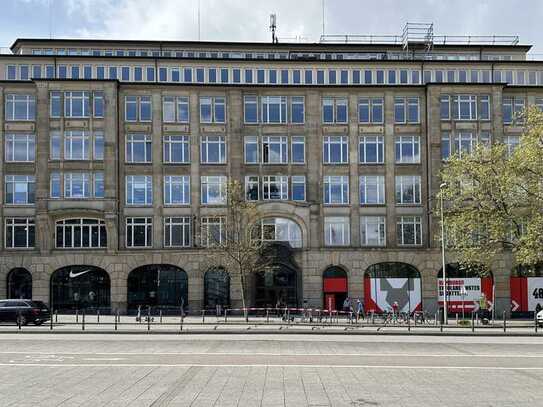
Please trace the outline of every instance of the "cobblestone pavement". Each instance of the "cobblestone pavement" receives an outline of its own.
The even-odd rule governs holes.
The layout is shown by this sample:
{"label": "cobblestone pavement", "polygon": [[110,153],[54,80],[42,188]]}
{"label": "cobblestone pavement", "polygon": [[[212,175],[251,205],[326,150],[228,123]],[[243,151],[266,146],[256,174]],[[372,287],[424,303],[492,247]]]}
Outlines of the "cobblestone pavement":
{"label": "cobblestone pavement", "polygon": [[540,406],[543,399],[543,337],[452,337],[309,335],[123,335],[25,334],[0,334],[0,406],[317,406]]}

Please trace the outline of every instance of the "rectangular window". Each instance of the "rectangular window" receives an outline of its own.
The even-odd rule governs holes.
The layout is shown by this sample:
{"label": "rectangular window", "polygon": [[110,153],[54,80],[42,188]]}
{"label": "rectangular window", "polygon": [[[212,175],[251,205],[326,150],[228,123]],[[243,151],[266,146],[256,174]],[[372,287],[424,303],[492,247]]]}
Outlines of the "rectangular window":
{"label": "rectangular window", "polygon": [[262,176],[263,190],[263,200],[288,200],[288,176]]}
{"label": "rectangular window", "polygon": [[191,217],[164,217],[164,247],[191,247]]}
{"label": "rectangular window", "polygon": [[311,70],[305,70],[304,73],[304,80],[305,84],[313,84],[313,71]]}
{"label": "rectangular window", "polygon": [[324,176],[324,204],[334,205],[343,204],[349,204],[349,176]]}
{"label": "rectangular window", "polygon": [[454,146],[457,154],[461,157],[471,154],[474,150],[477,141],[476,137],[473,133],[469,132],[460,132],[455,135],[454,140]]}
{"label": "rectangular window", "polygon": [[26,65],[21,65],[19,66],[20,76],[20,80],[29,80],[29,67]]}
{"label": "rectangular window", "polygon": [[169,175],[164,177],[164,205],[186,205],[190,204],[190,176],[175,176]]}
{"label": "rectangular window", "polygon": [[152,217],[140,217],[138,218],[126,218],[126,247],[132,248],[139,247],[152,247]]}
{"label": "rectangular window", "polygon": [[348,136],[325,136],[323,140],[323,162],[326,164],[341,164],[348,163]]}
{"label": "rectangular window", "polygon": [[288,142],[286,136],[262,136],[262,163],[269,164],[284,164],[288,163]]}
{"label": "rectangular window", "polygon": [[287,96],[263,96],[260,98],[261,114],[261,122],[270,124],[287,123]]}
{"label": "rectangular window", "polygon": [[451,117],[450,112],[450,96],[448,95],[441,95],[440,98],[440,116],[441,120],[450,120]]}
{"label": "rectangular window", "polygon": [[249,84],[253,83],[253,70],[251,69],[245,69],[244,72],[245,79],[245,83]]}
{"label": "rectangular window", "polygon": [[152,118],[152,104],[150,96],[125,96],[125,121],[133,122],[137,121],[146,122],[150,122]]}
{"label": "rectangular window", "polygon": [[257,96],[252,95],[244,96],[244,123],[249,124],[254,124],[258,123],[258,107]]}
{"label": "rectangular window", "polygon": [[173,164],[185,164],[190,162],[190,147],[189,136],[183,135],[166,135],[163,139],[163,159],[164,163]]}
{"label": "rectangular window", "polygon": [[124,81],[129,81],[130,79],[130,68],[128,67],[122,67],[121,70],[121,80]]}
{"label": "rectangular window", "polygon": [[61,95],[62,95],[60,91],[51,91],[50,94],[50,117],[53,118],[60,118],[62,112],[61,108],[62,104],[61,99]]}
{"label": "rectangular window", "polygon": [[380,164],[384,163],[384,136],[361,136],[359,139],[359,162],[362,164]]}
{"label": "rectangular window", "polygon": [[291,99],[291,123],[296,124],[303,124],[305,120],[305,98],[302,96],[292,96]]}
{"label": "rectangular window", "polygon": [[35,220],[32,218],[5,218],[5,248],[9,249],[14,248],[34,248],[35,244]]}
{"label": "rectangular window", "polygon": [[348,120],[348,105],[347,98],[340,98],[324,97],[322,100],[322,119],[324,124],[346,124]]}
{"label": "rectangular window", "polygon": [[490,120],[490,96],[486,95],[482,95],[484,96],[479,96],[479,119],[482,120]]}
{"label": "rectangular window", "polygon": [[359,123],[383,123],[383,116],[384,112],[383,107],[384,105],[383,98],[359,98],[358,105],[358,109]]}
{"label": "rectangular window", "polygon": [[27,175],[5,175],[5,203],[15,205],[26,205],[35,203],[35,177]]}
{"label": "rectangular window", "polygon": [[396,183],[395,187],[396,195],[396,204],[421,204],[421,177],[418,175],[408,176],[395,176]]}
{"label": "rectangular window", "polygon": [[140,206],[152,205],[153,201],[152,190],[152,176],[146,176],[130,175],[126,177],[126,204],[129,205],[142,205]]}
{"label": "rectangular window", "polygon": [[36,100],[34,96],[21,94],[7,94],[5,97],[5,121],[34,121],[36,114]]}
{"label": "rectangular window", "polygon": [[96,160],[100,161],[104,159],[104,136],[103,132],[99,131],[94,133],[94,140],[93,153],[94,160]]}
{"label": "rectangular window", "polygon": [[95,172],[94,175],[94,197],[97,198],[104,198],[105,189],[104,178],[104,173],[102,172]]}
{"label": "rectangular window", "polygon": [[227,176],[201,176],[201,203],[209,205],[224,205],[226,202],[226,190]]}
{"label": "rectangular window", "polygon": [[189,109],[189,98],[185,96],[181,97],[165,96],[163,99],[163,122],[168,123],[189,123],[190,112]]}
{"label": "rectangular window", "polygon": [[41,65],[33,65],[32,68],[32,79],[40,79],[42,76],[42,69]]}
{"label": "rectangular window", "polygon": [[50,175],[50,197],[53,198],[57,199],[61,198],[61,177],[60,173],[56,172],[52,172]]}
{"label": "rectangular window", "polygon": [[359,177],[360,205],[380,205],[385,204],[385,177],[381,175],[367,175]]}
{"label": "rectangular window", "polygon": [[306,200],[306,177],[302,175],[293,175],[291,178],[292,200],[295,201],[302,201],[302,202]]}
{"label": "rectangular window", "polygon": [[50,159],[53,160],[60,160],[61,158],[62,140],[60,132],[56,131],[51,131],[50,134]]}
{"label": "rectangular window", "polygon": [[451,146],[451,140],[450,133],[448,132],[443,132],[441,136],[441,158],[444,162],[445,161],[449,159],[452,153]]}
{"label": "rectangular window", "polygon": [[381,247],[386,245],[386,218],[383,216],[361,216],[360,219],[361,246],[381,246]]}
{"label": "rectangular window", "polygon": [[402,216],[397,218],[397,241],[398,245],[418,245],[422,244],[421,219],[419,216]]}
{"label": "rectangular window", "polygon": [[5,162],[33,162],[35,159],[35,135],[31,134],[5,134]]}
{"label": "rectangular window", "polygon": [[246,200],[249,201],[258,201],[259,199],[259,177],[257,176],[246,176],[245,179],[245,188]]}
{"label": "rectangular window", "polygon": [[294,164],[301,164],[305,163],[305,136],[291,136],[291,162]]}
{"label": "rectangular window", "polygon": [[225,136],[202,136],[201,139],[200,148],[201,156],[200,156],[202,164],[226,164],[226,145]]}
{"label": "rectangular window", "polygon": [[77,131],[64,131],[64,159],[69,160],[90,160],[90,134],[86,131]]}
{"label": "rectangular window", "polygon": [[406,164],[420,163],[420,136],[396,136],[395,147],[395,153],[396,163],[401,164]]}
{"label": "rectangular window", "polygon": [[225,97],[200,97],[200,123],[225,123]]}
{"label": "rectangular window", "polygon": [[85,118],[90,116],[90,97],[89,92],[85,91],[70,91],[68,92],[64,92],[64,116],[68,118]]}
{"label": "rectangular window", "polygon": [[324,222],[325,246],[350,246],[350,223],[348,217],[325,217]]}
{"label": "rectangular window", "polygon": [[259,160],[258,136],[244,136],[244,144],[245,164],[258,164]]}
{"label": "rectangular window", "polygon": [[146,73],[147,81],[150,82],[154,82],[155,80],[155,68],[153,67],[147,67],[146,69]]}
{"label": "rectangular window", "polygon": [[505,142],[507,149],[507,155],[510,157],[513,153],[515,149],[519,146],[520,142],[520,136],[518,135],[507,135],[505,138]]}
{"label": "rectangular window", "polygon": [[103,118],[104,116],[104,93],[101,91],[96,91],[98,92],[93,92],[93,116],[96,118]]}
{"label": "rectangular window", "polygon": [[146,134],[134,133],[136,134],[126,134],[126,151],[125,162],[130,163],[151,163],[152,159],[152,140],[150,135]]}
{"label": "rectangular window", "polygon": [[395,107],[394,111],[395,117],[395,122],[400,124],[405,123],[411,123],[415,124],[420,122],[419,101],[419,97],[395,97]]}
{"label": "rectangular window", "polygon": [[7,65],[6,70],[6,79],[9,80],[17,80],[17,73],[16,66],[14,65]]}
{"label": "rectangular window", "polygon": [[475,95],[459,95],[457,96],[453,96],[453,103],[455,104],[456,116],[455,118],[458,120],[477,120],[477,99]]}
{"label": "rectangular window", "polygon": [[183,71],[183,81],[186,83],[192,83],[192,68],[184,68]]}
{"label": "rectangular window", "polygon": [[220,245],[224,243],[226,239],[226,217],[201,217],[201,245],[204,247],[211,247]]}
{"label": "rectangular window", "polygon": [[83,199],[91,197],[90,184],[90,174],[86,173],[64,173],[64,198],[79,198]]}

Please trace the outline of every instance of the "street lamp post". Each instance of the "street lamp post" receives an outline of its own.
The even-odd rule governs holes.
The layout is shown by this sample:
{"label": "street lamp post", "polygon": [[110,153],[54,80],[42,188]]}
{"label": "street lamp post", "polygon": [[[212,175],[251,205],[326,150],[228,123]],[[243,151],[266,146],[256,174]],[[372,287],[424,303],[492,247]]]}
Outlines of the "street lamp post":
{"label": "street lamp post", "polygon": [[441,234],[442,268],[442,273],[443,295],[443,315],[444,323],[448,324],[447,294],[446,279],[446,274],[445,251],[445,228],[444,224],[443,201],[443,190],[447,185],[445,182],[440,185],[440,204],[441,226]]}

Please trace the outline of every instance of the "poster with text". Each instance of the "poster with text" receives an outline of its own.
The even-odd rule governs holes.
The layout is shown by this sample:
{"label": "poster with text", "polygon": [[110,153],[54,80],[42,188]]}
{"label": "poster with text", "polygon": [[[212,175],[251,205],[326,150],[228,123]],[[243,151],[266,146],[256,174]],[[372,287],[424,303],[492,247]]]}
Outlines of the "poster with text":
{"label": "poster with text", "polygon": [[421,278],[374,278],[366,277],[364,286],[365,288],[365,308],[367,312],[378,312],[391,311],[393,303],[397,301],[399,312],[410,312],[422,310]]}
{"label": "poster with text", "polygon": [[[490,310],[493,304],[492,291],[493,281],[491,277],[467,277],[465,278],[451,278],[447,279],[447,305],[448,311],[453,313],[462,312],[462,308],[466,312],[477,311],[479,308],[479,301],[483,293],[487,300],[487,306]],[[439,277],[437,286],[438,294],[438,305],[443,306],[443,280]]]}
{"label": "poster with text", "polygon": [[524,313],[535,311],[538,304],[543,308],[543,277],[511,277],[510,283],[511,289],[511,312]]}

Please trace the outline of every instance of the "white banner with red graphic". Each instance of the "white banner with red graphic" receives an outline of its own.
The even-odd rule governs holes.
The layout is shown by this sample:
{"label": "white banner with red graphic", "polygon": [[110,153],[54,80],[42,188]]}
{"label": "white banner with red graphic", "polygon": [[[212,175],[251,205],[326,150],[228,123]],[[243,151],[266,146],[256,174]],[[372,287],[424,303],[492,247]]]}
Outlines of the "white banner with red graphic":
{"label": "white banner with red graphic", "polygon": [[543,277],[511,277],[510,281],[511,293],[511,312],[534,312],[539,303],[543,310]]}
{"label": "white banner with red graphic", "polygon": [[366,312],[378,312],[391,311],[394,302],[398,302],[398,308],[399,312],[410,312],[422,310],[421,278],[375,278],[365,277],[364,281],[365,301],[365,308]]}
{"label": "white banner with red graphic", "polygon": [[[469,312],[478,310],[481,297],[483,293],[487,301],[487,307],[491,308],[493,301],[493,282],[491,277],[484,277],[482,278],[476,277],[464,278],[448,278],[446,282],[447,284],[447,307],[449,312],[462,312],[463,308],[465,312]],[[438,277],[438,304],[443,306],[443,280]]]}

